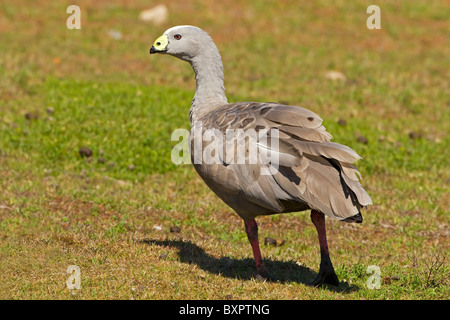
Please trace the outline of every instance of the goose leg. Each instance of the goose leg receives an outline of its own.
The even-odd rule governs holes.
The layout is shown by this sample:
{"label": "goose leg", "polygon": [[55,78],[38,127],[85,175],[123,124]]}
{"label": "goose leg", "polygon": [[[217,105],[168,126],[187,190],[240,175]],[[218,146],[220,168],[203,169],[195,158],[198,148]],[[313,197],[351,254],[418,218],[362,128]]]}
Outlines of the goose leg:
{"label": "goose leg", "polygon": [[317,231],[319,240],[321,257],[320,269],[318,274],[313,281],[308,284],[314,286],[319,286],[325,283],[330,284],[337,286],[339,285],[339,281],[332,264],[330,258],[328,248],[326,235],[325,218],[324,214],[315,210],[311,210],[311,219]]}
{"label": "goose leg", "polygon": [[244,220],[245,228],[248,238],[252,248],[255,262],[256,263],[257,277],[258,280],[271,280],[271,281],[275,280],[267,270],[264,265],[261,254],[258,239],[258,227],[256,222],[253,218],[252,220]]}

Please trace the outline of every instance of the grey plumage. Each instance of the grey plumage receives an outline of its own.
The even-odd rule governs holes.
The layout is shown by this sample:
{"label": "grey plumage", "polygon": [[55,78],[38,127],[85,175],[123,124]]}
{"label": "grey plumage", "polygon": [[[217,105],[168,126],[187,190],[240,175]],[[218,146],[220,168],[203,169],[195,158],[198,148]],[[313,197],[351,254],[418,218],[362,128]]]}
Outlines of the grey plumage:
{"label": "grey plumage", "polygon": [[[223,67],[220,54],[213,41],[207,33],[199,28],[191,26],[178,26],[165,31],[169,43],[162,53],[168,53],[189,62],[194,69],[197,87],[190,111],[191,124],[200,123],[203,130],[218,129],[224,136],[227,130],[232,129],[279,130],[279,170],[271,175],[261,175],[262,159],[256,164],[228,164],[225,158],[222,163],[206,163],[194,164],[196,170],[209,187],[244,219],[251,219],[256,216],[309,209],[316,209],[335,219],[344,220],[359,214],[361,208],[373,203],[359,182],[359,173],[353,164],[361,157],[349,147],[330,141],[332,137],[322,124],[323,120],[315,113],[305,108],[274,103],[240,102],[231,104],[227,102],[223,78]],[[219,147],[210,144],[218,143],[215,139],[208,143],[203,143],[203,148],[215,149]],[[173,35],[182,33],[183,41],[173,40]],[[263,146],[270,151],[271,146]],[[227,152],[227,143],[223,153]]]}
{"label": "grey plumage", "polygon": [[[330,141],[332,137],[322,124],[322,119],[315,113],[305,108],[274,103],[243,102],[228,103],[225,92],[222,61],[218,50],[213,41],[207,33],[199,28],[191,26],[179,26],[167,30],[152,46],[150,53],[162,53],[172,55],[190,63],[195,73],[196,83],[196,91],[190,110],[191,128],[191,155],[195,169],[211,190],[243,218],[248,236],[253,249],[258,275],[267,278],[272,278],[263,265],[257,238],[257,226],[254,220],[255,216],[306,210],[311,208],[311,218],[318,232],[321,251],[321,264],[319,273],[311,284],[319,285],[325,282],[337,285],[339,282],[331,263],[326,242],[324,214],[331,218],[348,222],[362,222],[361,209],[373,202],[359,182],[360,175],[353,163],[360,159],[359,155],[349,147]],[[198,134],[199,126],[204,130],[213,130],[226,137],[229,130],[240,130],[268,133],[272,136],[274,131],[278,136],[278,145],[274,145],[258,135],[243,139],[238,134],[229,139],[211,139],[201,142],[203,151],[212,155],[217,161],[210,163],[198,160],[194,152],[198,137],[202,138],[202,133]],[[234,146],[240,143],[244,147],[245,164],[231,160],[239,156]],[[255,145],[264,152],[257,154],[254,162],[250,161],[253,154],[250,149]],[[272,166],[268,154],[277,156],[277,166]]]}
{"label": "grey plumage", "polygon": [[281,157],[279,172],[270,176],[260,175],[259,165],[241,164],[194,164],[197,171],[215,193],[245,219],[251,219],[258,215],[297,211],[308,209],[316,209],[335,219],[343,220],[358,214],[363,206],[371,205],[371,199],[358,180],[359,171],[351,164],[361,158],[353,150],[346,146],[330,142],[331,136],[322,125],[322,119],[311,111],[299,107],[268,103],[242,102],[218,106],[215,110],[197,119],[201,122],[204,129],[219,129],[224,135],[227,129],[253,129],[259,126],[266,129],[277,128],[280,132],[280,155],[289,156],[297,161],[294,166],[287,166]]}

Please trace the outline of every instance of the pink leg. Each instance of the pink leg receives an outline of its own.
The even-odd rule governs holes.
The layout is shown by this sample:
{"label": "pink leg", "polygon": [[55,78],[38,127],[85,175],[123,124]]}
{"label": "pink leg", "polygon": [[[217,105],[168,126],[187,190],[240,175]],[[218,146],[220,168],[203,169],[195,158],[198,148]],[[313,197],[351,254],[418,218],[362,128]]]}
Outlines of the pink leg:
{"label": "pink leg", "polygon": [[329,252],[327,242],[325,222],[325,218],[324,214],[315,210],[311,210],[311,219],[313,223],[316,228],[318,235],[321,257],[320,269],[318,274],[314,280],[309,284],[315,286],[319,286],[325,283],[332,284],[338,286],[339,282],[338,278],[335,272],[329,256]]}
{"label": "pink leg", "polygon": [[258,227],[256,222],[253,218],[252,220],[244,221],[245,227],[246,232],[253,251],[254,259],[255,259],[257,274],[257,279],[261,280],[266,279],[271,280],[275,280],[266,269],[263,262],[259,245],[258,238]]}

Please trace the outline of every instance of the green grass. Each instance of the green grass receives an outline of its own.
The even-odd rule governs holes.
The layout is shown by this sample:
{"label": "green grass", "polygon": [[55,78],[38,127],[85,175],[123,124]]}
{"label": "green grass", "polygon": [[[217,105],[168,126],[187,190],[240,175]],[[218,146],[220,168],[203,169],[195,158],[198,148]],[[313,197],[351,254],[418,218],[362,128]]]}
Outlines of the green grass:
{"label": "green grass", "polygon": [[[0,216],[0,299],[251,299],[449,299],[448,229],[449,223],[449,92],[450,48],[445,45],[450,31],[447,21],[450,9],[443,1],[388,1],[381,3],[382,30],[372,31],[365,28],[367,1],[329,3],[322,1],[299,5],[295,2],[201,1],[191,5],[168,0],[169,22],[157,27],[138,21],[138,13],[149,6],[148,1],[82,1],[82,30],[68,30],[65,25],[67,3],[38,1],[31,5],[20,0],[0,7],[0,42],[3,46],[0,61]],[[189,128],[189,109],[195,86],[191,67],[171,57],[147,55],[149,46],[166,28],[180,24],[193,24],[207,29],[216,41],[224,61],[228,101],[275,101],[306,106],[320,115],[335,141],[351,146],[364,158],[357,164],[374,204],[365,212],[363,225],[353,225],[327,220],[330,254],[341,282],[339,288],[311,288],[305,285],[319,270],[319,251],[316,232],[305,212],[259,218],[261,247],[269,270],[281,281],[274,283],[256,282],[251,250],[241,220],[206,187],[190,165],[175,166],[169,158],[174,144],[169,137],[175,128]],[[81,290],[66,289],[68,265],[79,265],[82,279]],[[379,265],[381,272],[381,289],[371,291],[367,286],[369,265]],[[327,80],[324,76],[328,70],[338,70],[347,76],[344,82]],[[274,247],[264,244],[265,236],[286,241],[282,246]],[[110,29],[121,31],[124,37],[118,41],[107,36]],[[81,147],[91,148],[93,155],[87,159],[78,154]],[[180,234],[168,231],[174,225],[181,227]]]}
{"label": "green grass", "polygon": [[[73,159],[77,157],[80,148],[85,147],[92,149],[95,161],[91,164],[80,160],[76,165],[80,170],[101,169],[110,166],[114,175],[130,178],[136,177],[136,173],[127,177],[127,167],[133,164],[138,176],[157,172],[162,173],[173,170],[175,166],[169,160],[172,145],[164,140],[176,128],[189,126],[188,118],[179,116],[182,114],[181,105],[165,106],[173,104],[173,100],[166,100],[170,96],[179,101],[189,101],[190,93],[174,89],[165,89],[155,86],[151,88],[126,84],[99,84],[90,82],[58,80],[50,78],[46,82],[44,88],[46,95],[45,102],[40,109],[31,112],[39,118],[30,120],[23,116],[13,123],[14,128],[5,128],[6,139],[2,142],[22,150],[39,160],[41,166],[51,166],[53,171],[61,172],[68,166],[74,166]],[[46,112],[50,108],[55,111]]]}

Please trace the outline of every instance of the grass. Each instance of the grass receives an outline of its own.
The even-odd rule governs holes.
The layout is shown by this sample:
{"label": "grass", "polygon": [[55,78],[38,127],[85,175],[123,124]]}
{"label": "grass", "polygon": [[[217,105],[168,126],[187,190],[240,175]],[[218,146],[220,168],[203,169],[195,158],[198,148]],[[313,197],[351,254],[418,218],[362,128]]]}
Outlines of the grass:
{"label": "grass", "polygon": [[[448,6],[442,1],[421,2],[391,1],[381,2],[382,29],[374,31],[365,28],[367,1],[328,4],[327,0],[299,5],[294,1],[268,3],[264,1],[200,1],[193,4],[168,1],[169,21],[158,27],[138,21],[138,13],[149,6],[148,1],[77,1],[82,9],[82,30],[68,30],[65,25],[67,3],[17,0],[14,4],[0,5],[0,73],[0,213],[0,299],[449,299],[449,203],[449,87]],[[175,166],[170,159],[172,130],[189,127],[188,111],[195,86],[191,67],[170,57],[148,55],[149,46],[166,28],[180,24],[193,24],[207,29],[216,41],[224,61],[227,92],[230,101],[274,101],[304,105],[319,114],[336,141],[353,147],[364,159],[357,163],[374,203],[365,213],[363,225],[353,225],[327,220],[331,256],[342,285],[337,288],[311,288],[305,285],[318,272],[319,256],[316,232],[305,212],[259,218],[261,247],[268,267],[279,283],[256,282],[251,250],[240,218],[207,189],[191,166]],[[81,272],[81,290],[68,290],[66,285],[68,265],[79,265]],[[371,291],[367,285],[369,265],[380,266],[382,287]],[[323,76],[331,69],[345,73],[346,81],[330,81]],[[264,245],[264,237],[285,240],[282,246]],[[81,158],[79,148],[88,147],[94,154],[89,158]],[[122,32],[120,41],[108,36],[109,29]],[[179,226],[180,232],[170,232],[171,226]]]}

